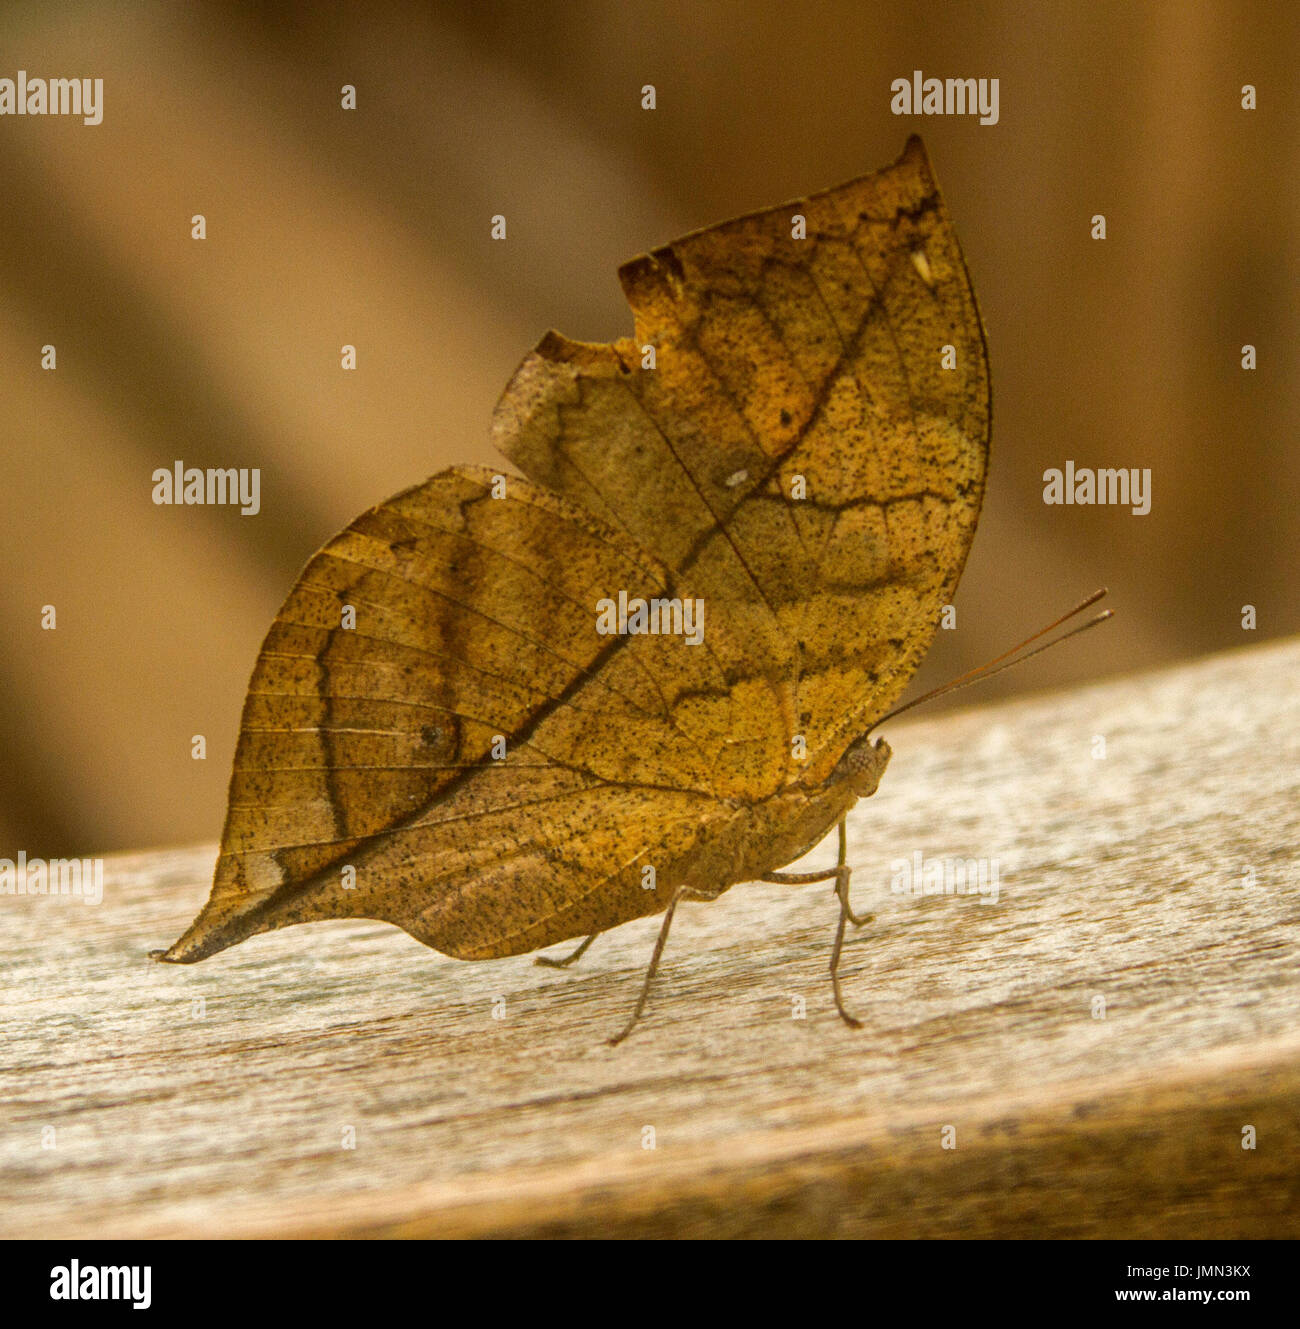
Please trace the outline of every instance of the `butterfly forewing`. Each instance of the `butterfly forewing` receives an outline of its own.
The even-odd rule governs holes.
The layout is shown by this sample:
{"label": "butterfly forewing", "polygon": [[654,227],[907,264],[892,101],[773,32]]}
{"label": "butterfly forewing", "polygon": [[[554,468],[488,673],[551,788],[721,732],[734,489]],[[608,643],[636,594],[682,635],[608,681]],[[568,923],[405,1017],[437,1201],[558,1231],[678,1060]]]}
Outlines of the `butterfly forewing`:
{"label": "butterfly forewing", "polygon": [[[741,669],[779,681],[788,693],[787,712],[810,752],[807,778],[825,777],[851,739],[892,704],[918,665],[961,572],[980,508],[988,451],[989,385],[983,333],[971,286],[952,227],[918,138],[893,167],[834,190],[702,231],[626,265],[621,275],[637,320],[635,338],[611,347],[580,346],[551,333],[524,363],[497,408],[494,441],[525,473],[617,525],[706,597],[712,623],[732,615],[749,643]],[[655,348],[654,369],[643,368],[646,346]]]}

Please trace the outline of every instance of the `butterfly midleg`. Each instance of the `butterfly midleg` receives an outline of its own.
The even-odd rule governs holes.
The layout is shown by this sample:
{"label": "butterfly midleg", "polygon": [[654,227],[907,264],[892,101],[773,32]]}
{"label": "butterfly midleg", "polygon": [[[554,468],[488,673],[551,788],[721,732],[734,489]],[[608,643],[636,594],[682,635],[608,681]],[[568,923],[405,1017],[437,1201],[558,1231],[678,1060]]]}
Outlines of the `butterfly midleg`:
{"label": "butterfly midleg", "polygon": [[533,962],[538,965],[555,968],[566,968],[579,960],[599,934],[598,930],[586,937],[573,952],[563,958],[557,959],[546,956],[537,956]]}
{"label": "butterfly midleg", "polygon": [[846,864],[847,850],[846,824],[843,818],[838,824],[839,838],[839,852],[837,866],[833,869],[803,873],[792,873],[776,872],[765,874],[758,880],[779,884],[809,884],[834,879],[836,883],[836,894],[840,899],[848,921],[858,928],[874,920],[874,914],[856,915],[848,903],[848,888],[852,869]]}
{"label": "butterfly midleg", "polygon": [[723,893],[724,888],[711,892],[688,886],[681,886],[676,892],[666,911],[638,999],[630,1017],[620,1033],[608,1040],[611,1046],[616,1045],[626,1038],[640,1018],[648,997],[650,988],[662,954],[677,905],[684,900],[714,901]]}
{"label": "butterfly midleg", "polygon": [[835,869],[808,873],[766,873],[760,880],[782,884],[805,884],[835,879],[835,892],[840,908],[830,965],[836,1008],[842,1019],[853,1028],[861,1028],[861,1022],[849,1012],[843,1004],[838,969],[841,955],[846,923],[851,921],[857,928],[871,921],[874,916],[870,914],[856,915],[851,908],[848,894],[851,870],[847,863],[847,843],[846,820],[842,817],[838,824],[838,861]]}
{"label": "butterfly midleg", "polygon": [[840,910],[830,964],[834,998],[837,1010],[844,1022],[853,1028],[861,1028],[861,1021],[847,1010],[843,1002],[839,974],[839,964],[845,931],[845,926],[850,914],[844,895],[839,893],[837,888],[840,904]]}

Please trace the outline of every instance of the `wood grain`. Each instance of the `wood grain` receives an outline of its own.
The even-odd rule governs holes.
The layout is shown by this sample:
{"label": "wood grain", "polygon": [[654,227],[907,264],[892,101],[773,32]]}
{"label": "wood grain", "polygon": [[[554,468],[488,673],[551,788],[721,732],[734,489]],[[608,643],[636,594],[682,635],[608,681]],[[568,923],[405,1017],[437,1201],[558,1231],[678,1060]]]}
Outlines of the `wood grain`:
{"label": "wood grain", "polygon": [[[633,1000],[658,920],[640,920],[599,939],[575,971],[549,972],[523,958],[468,964],[434,954],[385,924],[343,922],[288,928],[189,969],[152,965],[146,952],[173,937],[207,893],[213,849],[163,851],[108,859],[104,902],[0,896],[4,952],[0,1236],[451,1235],[1296,1236],[1300,1206],[1300,980],[1297,866],[1300,823],[1300,643],[1294,640],[1083,689],[887,727],[895,755],[881,788],[850,820],[855,905],[877,915],[845,948],[846,995],[867,1025],[855,1034],[835,1018],[826,970],[835,912],[828,888],[755,885],[681,911],[646,1022],[617,1050],[604,1045]],[[999,901],[891,894],[890,863],[917,852],[997,860]],[[831,862],[833,842],[800,866]],[[942,1148],[943,1126],[955,1126],[956,1149]]]}

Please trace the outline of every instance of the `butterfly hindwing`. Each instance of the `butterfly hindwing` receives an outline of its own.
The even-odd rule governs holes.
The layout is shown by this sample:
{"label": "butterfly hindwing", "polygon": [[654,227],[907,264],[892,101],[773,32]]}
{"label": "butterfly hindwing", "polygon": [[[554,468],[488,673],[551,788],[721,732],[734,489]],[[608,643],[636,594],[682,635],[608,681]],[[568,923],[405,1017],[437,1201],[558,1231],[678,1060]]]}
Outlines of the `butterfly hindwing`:
{"label": "butterfly hindwing", "polygon": [[190,959],[272,926],[343,915],[384,917],[455,950],[453,919],[492,918],[492,895],[507,886],[540,937],[554,915],[655,912],[658,896],[639,887],[618,905],[579,903],[603,881],[631,874],[645,854],[682,852],[715,809],[719,790],[777,785],[786,760],[771,688],[728,678],[716,652],[728,638],[723,624],[694,647],[673,636],[599,634],[597,604],[621,589],[633,597],[670,599],[675,589],[666,568],[582,510],[518,477],[455,467],[365,513],[312,559],[271,626],[250,682],[232,774],[227,820],[210,903],[167,958]]}

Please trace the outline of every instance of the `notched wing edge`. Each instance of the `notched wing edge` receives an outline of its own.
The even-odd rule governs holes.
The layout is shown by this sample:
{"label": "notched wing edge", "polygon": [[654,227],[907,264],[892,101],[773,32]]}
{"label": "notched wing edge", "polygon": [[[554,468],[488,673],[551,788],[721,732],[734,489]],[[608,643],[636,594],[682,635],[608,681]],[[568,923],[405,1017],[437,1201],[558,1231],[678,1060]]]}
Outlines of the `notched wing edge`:
{"label": "notched wing edge", "polygon": [[[774,214],[783,214],[862,183],[903,170],[919,172],[930,194],[939,189],[921,136],[910,134],[900,155],[889,166],[804,197],[739,215],[727,222],[696,228],[671,242],[635,257],[620,266],[618,277],[634,317],[665,296],[674,300],[686,276],[676,248],[700,235]],[[533,413],[549,387],[546,378],[535,373],[538,363],[571,365],[577,373],[610,375],[631,369],[623,354],[636,355],[635,340],[625,338],[609,343],[576,341],[553,329],[549,329],[518,366],[496,404],[489,433],[498,450]]]}
{"label": "notched wing edge", "polygon": [[[696,228],[667,244],[633,258],[619,268],[618,276],[629,304],[635,315],[647,307],[659,296],[675,297],[678,289],[685,280],[685,273],[676,249],[703,234],[716,235],[725,228],[742,226],[754,220],[775,215],[783,215],[829,196],[838,195],[868,181],[878,183],[894,172],[917,171],[924,181],[927,193],[937,191],[937,185],[927,152],[920,136],[914,133],[909,136],[900,155],[887,167],[871,171],[835,186],[773,206],[768,206],[742,214],[724,223]],[[546,337],[536,350],[541,352]]]}

